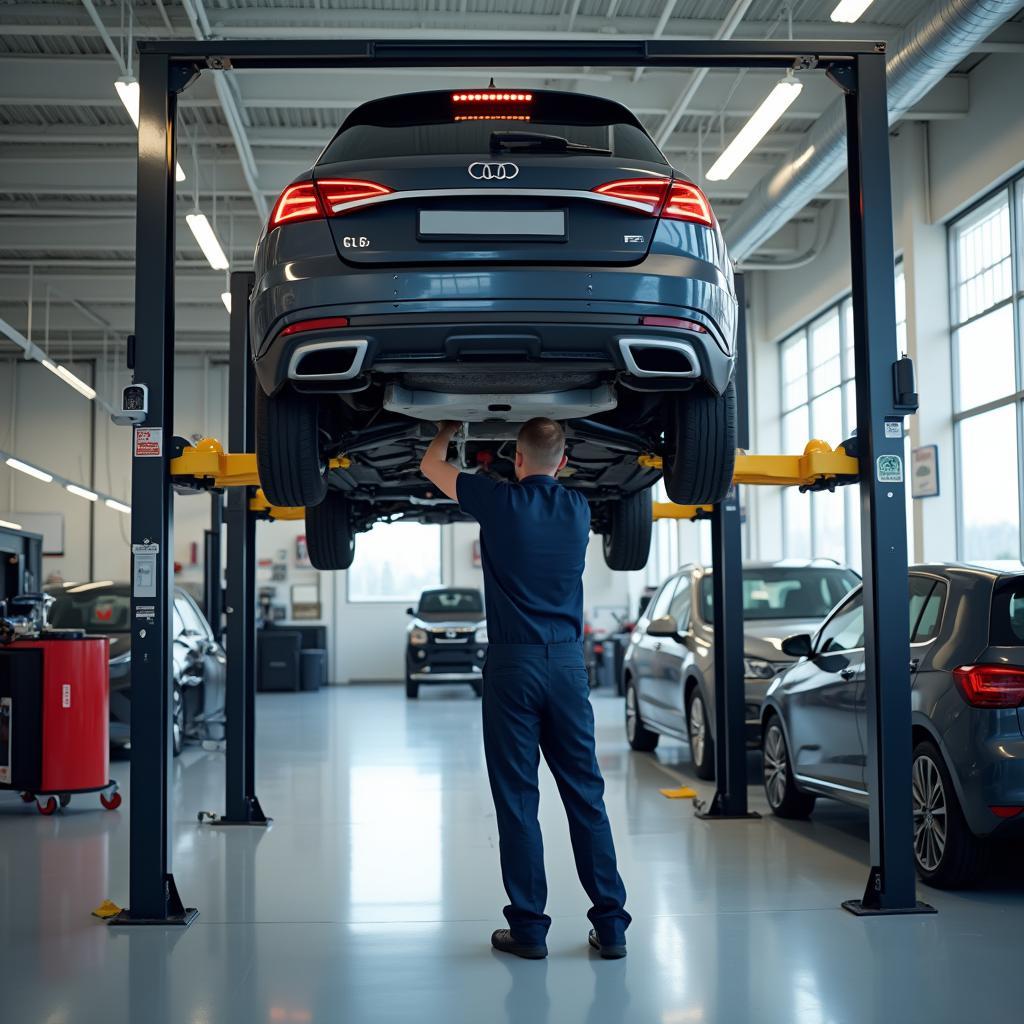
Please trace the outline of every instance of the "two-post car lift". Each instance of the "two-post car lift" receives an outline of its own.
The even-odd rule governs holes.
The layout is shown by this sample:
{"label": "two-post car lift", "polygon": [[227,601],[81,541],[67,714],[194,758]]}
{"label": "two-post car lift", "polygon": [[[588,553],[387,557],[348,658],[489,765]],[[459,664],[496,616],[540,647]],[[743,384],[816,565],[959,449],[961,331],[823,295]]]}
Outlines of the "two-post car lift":
{"label": "two-post car lift", "polygon": [[[438,41],[315,39],[265,40],[148,41],[140,43],[140,105],[137,203],[135,380],[149,386],[149,410],[135,437],[132,479],[132,795],[129,903],[113,924],[187,924],[196,914],[181,904],[171,871],[171,713],[172,504],[174,304],[176,98],[200,73],[272,68],[393,67],[475,68],[576,66],[649,67],[753,67],[824,72],[843,92],[846,107],[857,420],[857,479],[860,485],[865,613],[871,871],[863,898],[843,905],[858,913],[912,913],[926,908],[916,902],[910,786],[911,734],[903,428],[906,407],[897,391],[893,251],[884,44],[847,42],[604,40],[568,41]],[[263,823],[253,784],[254,523],[247,486],[228,490],[228,802],[225,822]],[[718,695],[725,725],[742,713],[742,621],[739,507],[734,491],[712,511]],[[740,747],[719,742],[719,784],[710,816],[746,816],[745,768]],[[245,374],[232,374],[229,444],[237,452],[252,452],[252,401]],[[246,274],[232,277],[233,308],[246,308]],[[246,338],[232,325],[233,355]]]}

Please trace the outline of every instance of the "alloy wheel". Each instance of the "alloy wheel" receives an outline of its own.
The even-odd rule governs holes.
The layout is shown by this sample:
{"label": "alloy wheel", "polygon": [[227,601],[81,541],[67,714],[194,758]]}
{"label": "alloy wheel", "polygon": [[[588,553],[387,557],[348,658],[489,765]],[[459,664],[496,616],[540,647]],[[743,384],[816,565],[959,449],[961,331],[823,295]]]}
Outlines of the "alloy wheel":
{"label": "alloy wheel", "polygon": [[912,777],[912,800],[915,856],[922,869],[927,872],[934,872],[941,863],[947,843],[947,804],[943,782],[938,766],[929,756],[922,754],[913,762]]}
{"label": "alloy wheel", "polygon": [[694,696],[690,704],[689,723],[689,731],[691,750],[693,761],[697,764],[703,764],[706,742],[706,719],[703,701],[699,694]]}
{"label": "alloy wheel", "polygon": [[773,808],[778,808],[784,801],[787,778],[787,754],[784,737],[778,724],[772,723],[767,731],[764,742],[763,761],[764,782],[767,799]]}
{"label": "alloy wheel", "polygon": [[630,685],[626,688],[625,703],[626,731],[629,743],[634,742],[636,734],[637,721],[636,695],[634,686]]}

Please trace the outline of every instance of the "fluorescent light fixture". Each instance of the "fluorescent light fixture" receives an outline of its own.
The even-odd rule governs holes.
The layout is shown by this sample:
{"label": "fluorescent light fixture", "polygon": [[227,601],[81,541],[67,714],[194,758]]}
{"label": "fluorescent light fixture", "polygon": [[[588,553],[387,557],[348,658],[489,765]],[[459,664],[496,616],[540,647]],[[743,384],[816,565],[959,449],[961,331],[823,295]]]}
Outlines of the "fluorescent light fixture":
{"label": "fluorescent light fixture", "polygon": [[70,587],[68,593],[79,593],[95,589],[105,588],[113,585],[113,580],[105,580],[79,584]]}
{"label": "fluorescent light fixture", "polygon": [[230,291],[225,291],[221,293],[221,299],[225,307],[230,315],[232,307],[231,302],[231,295]]}
{"label": "fluorescent light fixture", "polygon": [[96,396],[96,391],[84,382],[64,366],[55,364],[47,359],[43,359],[41,364],[89,400],[93,400]]}
{"label": "fluorescent light fixture", "polygon": [[196,240],[212,268],[216,270],[227,270],[229,265],[221,245],[205,214],[197,209],[186,215],[186,220]]}
{"label": "fluorescent light fixture", "polygon": [[96,493],[73,483],[67,483],[64,488],[71,493],[93,502],[97,500],[98,496]]}
{"label": "fluorescent light fixture", "polygon": [[48,483],[53,481],[53,476],[48,473],[22,461],[9,456],[6,460],[7,465],[14,469]]}
{"label": "fluorescent light fixture", "polygon": [[4,528],[18,530],[22,530],[23,528],[21,525],[13,522],[0,519],[0,528]]}
{"label": "fluorescent light fixture", "polygon": [[104,503],[107,507],[126,514],[131,514],[131,507],[123,503],[111,498],[107,498]]}
{"label": "fluorescent light fixture", "polygon": [[836,22],[853,23],[857,21],[874,0],[841,0],[831,13],[831,21]]}
{"label": "fluorescent light fixture", "polygon": [[728,179],[795,100],[803,88],[803,84],[789,74],[775,85],[775,87],[753,114],[748,121],[707,172],[706,179],[715,181]]}
{"label": "fluorescent light fixture", "polygon": [[[115,81],[115,88],[125,108],[138,130],[139,124],[140,90],[138,81],[133,76],[129,75],[120,78]],[[186,176],[180,164],[176,162],[175,181],[181,182],[186,180]]]}

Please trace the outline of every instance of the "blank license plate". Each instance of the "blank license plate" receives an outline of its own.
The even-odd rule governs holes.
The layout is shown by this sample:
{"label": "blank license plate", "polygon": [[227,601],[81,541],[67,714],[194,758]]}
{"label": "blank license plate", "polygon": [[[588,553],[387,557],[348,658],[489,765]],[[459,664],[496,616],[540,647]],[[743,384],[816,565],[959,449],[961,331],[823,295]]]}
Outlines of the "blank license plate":
{"label": "blank license plate", "polygon": [[436,210],[420,210],[419,215],[419,234],[423,236],[465,238],[530,238],[565,239],[565,210],[526,211]]}

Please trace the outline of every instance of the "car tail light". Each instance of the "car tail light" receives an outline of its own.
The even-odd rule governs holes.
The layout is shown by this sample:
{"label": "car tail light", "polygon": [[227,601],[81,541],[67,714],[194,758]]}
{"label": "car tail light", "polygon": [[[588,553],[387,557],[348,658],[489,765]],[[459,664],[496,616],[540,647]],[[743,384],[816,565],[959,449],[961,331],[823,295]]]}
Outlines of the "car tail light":
{"label": "car tail light", "polygon": [[282,224],[321,218],[324,214],[314,182],[303,182],[287,187],[278,199],[271,215],[269,226],[271,230]]}
{"label": "car tail light", "polygon": [[998,817],[1006,819],[1018,816],[1024,809],[1024,807],[1018,806],[998,805],[989,807],[990,811]]}
{"label": "car tail light", "polygon": [[360,202],[391,193],[392,189],[378,183],[354,179],[326,179],[322,181],[297,183],[286,188],[275,204],[269,223],[269,231],[283,224],[322,218],[334,215],[333,206],[343,203],[351,205],[340,213],[345,213],[358,206]]}
{"label": "car tail light", "polygon": [[301,321],[289,325],[282,329],[279,336],[287,336],[310,331],[346,327],[350,324],[347,317],[328,317]]}
{"label": "car tail light", "polygon": [[453,92],[451,96],[452,102],[460,104],[487,103],[527,103],[532,102],[533,97],[531,92],[496,90],[489,89],[480,91]]}
{"label": "car tail light", "polygon": [[673,328],[693,331],[699,333],[707,333],[707,329],[702,324],[688,319],[672,317],[651,315],[640,316],[640,323],[645,326]]}
{"label": "car tail light", "polygon": [[971,665],[955,668],[952,673],[955,682],[966,702],[973,707],[988,708],[1015,708],[1024,703],[1024,669],[1006,665],[991,665]]}
{"label": "car tail light", "polygon": [[708,199],[695,184],[664,178],[618,179],[593,189],[597,193],[644,204],[648,213],[670,219],[699,223],[709,227],[713,226],[714,220]]}

